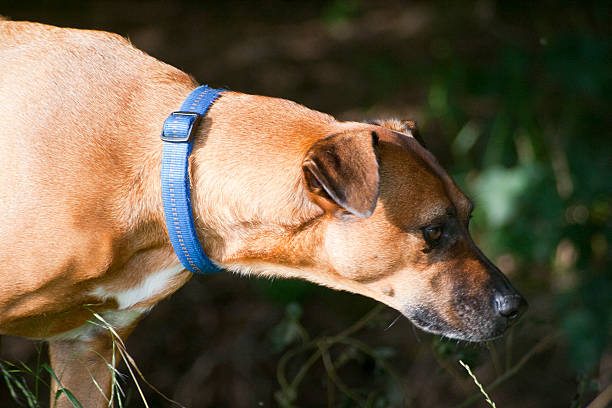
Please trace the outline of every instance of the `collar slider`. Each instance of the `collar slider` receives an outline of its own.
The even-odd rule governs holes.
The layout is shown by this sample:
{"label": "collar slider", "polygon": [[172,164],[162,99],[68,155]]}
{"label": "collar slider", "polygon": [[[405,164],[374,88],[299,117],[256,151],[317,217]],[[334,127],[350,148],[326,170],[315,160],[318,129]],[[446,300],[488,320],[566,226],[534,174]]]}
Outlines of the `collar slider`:
{"label": "collar slider", "polygon": [[164,142],[182,143],[186,142],[191,143],[196,128],[202,117],[199,113],[195,112],[179,111],[175,111],[168,116],[164,123],[161,138]]}

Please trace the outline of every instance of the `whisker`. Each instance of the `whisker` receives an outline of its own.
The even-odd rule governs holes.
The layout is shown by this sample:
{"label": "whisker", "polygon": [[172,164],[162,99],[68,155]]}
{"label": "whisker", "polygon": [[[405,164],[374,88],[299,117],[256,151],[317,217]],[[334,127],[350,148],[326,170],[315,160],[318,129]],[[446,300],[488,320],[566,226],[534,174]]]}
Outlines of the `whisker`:
{"label": "whisker", "polygon": [[399,319],[402,315],[401,313],[383,330],[385,331],[389,330]]}
{"label": "whisker", "polygon": [[416,326],[413,324],[411,324],[412,329],[417,343],[421,343],[422,341],[419,335],[417,329],[416,331]]}

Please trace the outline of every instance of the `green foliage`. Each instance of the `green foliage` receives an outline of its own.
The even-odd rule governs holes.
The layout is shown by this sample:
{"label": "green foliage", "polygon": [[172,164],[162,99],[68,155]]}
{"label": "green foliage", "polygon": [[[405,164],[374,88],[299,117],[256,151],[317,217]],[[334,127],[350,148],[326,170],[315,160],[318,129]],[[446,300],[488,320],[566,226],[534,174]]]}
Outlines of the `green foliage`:
{"label": "green foliage", "polygon": [[[282,345],[283,354],[277,368],[277,377],[280,388],[275,394],[275,399],[280,406],[288,408],[297,406],[300,388],[308,374],[319,364],[323,366],[326,374],[326,380],[323,385],[326,389],[328,405],[342,407],[360,406],[367,407],[396,407],[403,406],[405,394],[398,376],[389,363],[396,351],[386,347],[374,348],[354,337],[355,333],[374,323],[376,318],[383,309],[382,305],[378,305],[351,326],[334,335],[317,337],[312,340],[300,322],[302,311],[298,304],[290,304],[286,310],[286,317],[273,331],[272,341],[275,346]],[[359,367],[367,367],[371,373],[368,383],[357,387],[345,382],[342,375]]]}
{"label": "green foliage", "polygon": [[[445,130],[455,135],[451,143],[454,165],[451,170],[472,195],[477,205],[473,225],[474,232],[487,253],[494,257],[508,253],[521,267],[519,272],[526,276],[535,268],[545,268],[550,275],[540,273],[539,281],[529,280],[540,290],[551,290],[558,299],[559,324],[570,344],[570,361],[574,368],[583,370],[595,367],[612,334],[612,280],[610,268],[612,229],[611,216],[612,174],[612,150],[610,141],[609,100],[612,95],[611,42],[582,26],[578,31],[560,25],[551,29],[547,36],[520,44],[501,43],[497,52],[482,64],[457,56],[440,61],[429,87],[427,123],[441,123]],[[475,118],[465,108],[465,100],[485,101],[495,108]],[[534,24],[545,24],[547,16],[537,14]]]}
{"label": "green foliage", "polygon": [[322,12],[322,19],[330,24],[336,24],[341,23],[357,15],[360,9],[360,4],[359,0],[334,0],[327,3]]}
{"label": "green foliage", "polygon": [[22,399],[25,399],[25,404],[30,408],[35,408],[39,407],[38,401],[38,397],[35,391],[30,390],[25,378],[22,374],[31,372],[26,365],[23,369],[10,362],[2,362],[0,365],[0,373],[9,392],[11,397],[16,403],[20,403]]}
{"label": "green foliage", "polygon": [[83,408],[82,404],[78,400],[70,390],[64,387],[59,379],[51,367],[47,364],[43,364],[41,367],[59,384],[59,387],[55,394],[54,399],[56,401],[64,394],[68,400],[74,408]]}
{"label": "green foliage", "polygon": [[[48,366],[45,364],[41,364],[41,355],[42,349],[39,345],[37,348],[37,364],[33,368],[24,363],[17,364],[7,361],[0,361],[0,373],[14,402],[21,405],[25,404],[28,408],[39,408],[39,392],[42,385],[46,391],[49,387],[48,382],[42,374],[48,372]],[[33,386],[27,382],[28,378],[33,380]]]}
{"label": "green foliage", "polygon": [[300,323],[300,319],[303,313],[302,308],[298,303],[292,302],[287,305],[286,309],[285,318],[271,330],[269,335],[273,350],[280,351],[299,341],[306,342],[308,339],[308,334]]}
{"label": "green foliage", "polygon": [[279,279],[273,280],[260,279],[252,281],[254,284],[262,294],[271,300],[286,304],[303,300],[317,289],[316,285],[302,280],[294,279]]}
{"label": "green foliage", "polygon": [[477,367],[481,365],[482,359],[481,351],[478,349],[465,347],[457,343],[435,335],[432,339],[432,350],[434,354],[439,361],[443,361],[450,364],[460,360],[464,361],[472,367]]}
{"label": "green foliage", "polygon": [[[48,375],[60,385],[55,395],[55,402],[59,399],[62,394],[66,395],[72,406],[76,408],[84,408],[71,391],[61,385],[61,382],[51,367],[45,363],[40,363],[40,358],[41,348],[38,346],[38,361],[35,367],[31,367],[26,364],[22,363],[18,365],[7,361],[0,362],[0,373],[14,402],[20,405],[24,404],[29,408],[39,408],[39,391],[42,387],[46,392],[49,388],[49,384],[46,380],[44,374]],[[28,378],[32,379],[34,382],[33,388],[28,382]]]}

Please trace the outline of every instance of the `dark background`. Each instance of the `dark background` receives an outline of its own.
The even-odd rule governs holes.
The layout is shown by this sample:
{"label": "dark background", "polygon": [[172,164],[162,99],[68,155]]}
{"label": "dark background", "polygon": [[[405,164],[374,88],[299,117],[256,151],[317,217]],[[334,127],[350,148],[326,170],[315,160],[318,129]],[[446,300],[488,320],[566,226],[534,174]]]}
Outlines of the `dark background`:
{"label": "dark background", "polygon": [[[528,298],[531,310],[509,336],[488,345],[459,344],[420,332],[394,310],[382,309],[357,332],[333,337],[365,316],[376,304],[359,296],[329,291],[304,282],[258,280],[224,274],[195,278],[170,299],[161,303],[139,326],[126,346],[150,384],[187,407],[354,406],[383,407],[457,407],[478,390],[457,359],[467,361],[498,407],[581,407],[612,383],[612,280],[610,268],[612,237],[612,145],[611,141],[612,51],[609,2],[380,1],[342,0],[309,2],[99,1],[0,1],[0,13],[13,19],[116,32],[128,37],[136,47],[195,76],[201,83],[245,92],[288,98],[348,121],[390,117],[416,119],[429,148],[477,204],[471,229],[476,241]],[[1,356],[7,369],[20,404],[28,405],[15,381],[25,381],[35,394],[37,371],[41,404],[46,405],[45,345],[8,337],[2,340]],[[129,376],[123,383],[126,407],[144,407]],[[311,367],[292,390],[282,387],[277,377],[285,366],[290,382],[302,368]],[[171,406],[141,380],[150,407]],[[0,406],[18,406],[7,385],[0,388]],[[332,345],[324,355],[336,368],[332,370],[315,354],[317,345]],[[472,406],[488,406],[480,396]],[[296,352],[284,366],[283,354]]]}

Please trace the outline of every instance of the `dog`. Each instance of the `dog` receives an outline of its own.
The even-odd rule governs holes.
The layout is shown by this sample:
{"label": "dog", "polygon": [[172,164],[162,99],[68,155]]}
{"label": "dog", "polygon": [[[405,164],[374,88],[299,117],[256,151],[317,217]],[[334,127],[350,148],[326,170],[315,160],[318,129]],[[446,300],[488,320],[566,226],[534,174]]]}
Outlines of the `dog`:
{"label": "dog", "polygon": [[[54,380],[51,391],[52,407],[72,407],[66,393],[55,399],[56,391],[68,388],[85,408],[108,406],[112,374],[106,363],[119,361],[113,354],[113,335],[125,339],[148,311],[187,282],[192,275],[179,261],[170,242],[164,214],[160,178],[163,144],[159,136],[166,117],[175,110],[197,85],[189,75],[144,53],[116,34],[0,20],[0,213],[0,334],[48,340],[51,364],[60,382]],[[471,240],[468,227],[473,204],[417,139],[413,121],[340,122],[332,117],[287,100],[226,91],[214,102],[196,130],[189,165],[192,210],[199,241],[216,267],[244,275],[303,279],[329,287],[368,296],[400,311],[419,328],[455,339],[482,341],[499,337],[526,309],[526,301]],[[112,329],[87,322],[102,320]]]}

